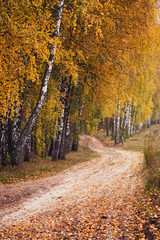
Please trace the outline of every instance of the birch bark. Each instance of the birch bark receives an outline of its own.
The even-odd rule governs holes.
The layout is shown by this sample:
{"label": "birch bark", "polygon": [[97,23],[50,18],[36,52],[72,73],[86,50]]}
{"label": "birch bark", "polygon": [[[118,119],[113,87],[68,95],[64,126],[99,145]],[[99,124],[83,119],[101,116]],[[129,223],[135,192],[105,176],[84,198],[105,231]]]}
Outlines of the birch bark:
{"label": "birch bark", "polygon": [[118,102],[117,107],[117,112],[116,127],[115,141],[115,145],[118,144],[119,144],[120,136],[120,102]]}
{"label": "birch bark", "polygon": [[129,138],[131,134],[131,117],[132,105],[132,101],[130,101],[128,115],[128,119],[127,130],[127,134]]}
{"label": "birch bark", "polygon": [[155,120],[155,124],[158,124],[159,120],[159,114],[160,116],[159,112],[156,116]]}
{"label": "birch bark", "polygon": [[[20,134],[21,130],[21,107],[17,106],[17,105],[15,102],[14,116],[12,130],[12,153],[11,157],[13,155],[16,148],[16,144],[17,145],[21,132]],[[14,158],[12,158],[12,165],[15,165]],[[21,152],[21,156],[22,158],[22,154]]]}
{"label": "birch bark", "polygon": [[[22,162],[22,157],[21,157],[24,145],[33,127],[42,108],[47,90],[48,86],[48,84],[52,70],[54,62],[54,57],[56,53],[57,44],[55,44],[52,48],[50,52],[49,62],[46,67],[42,83],[41,89],[37,103],[35,108],[32,113],[21,134],[12,157],[12,163],[13,161],[14,165],[18,165],[21,166]],[[54,37],[59,37],[59,34],[62,16],[62,12],[64,1],[65,0],[59,0],[57,12],[56,21],[56,28],[54,32]]]}
{"label": "birch bark", "polygon": [[31,134],[30,134],[27,139],[25,145],[25,151],[24,160],[25,162],[29,162],[31,159]]}
{"label": "birch bark", "polygon": [[52,161],[54,161],[58,160],[59,156],[60,148],[61,140],[63,128],[63,124],[64,112],[64,108],[61,114],[61,116],[58,120],[57,129],[55,140],[53,146],[52,157]]}
{"label": "birch bark", "polygon": [[135,105],[134,109],[132,121],[131,128],[131,136],[133,136],[134,132],[134,127],[135,129],[134,125],[136,112],[136,107]]}
{"label": "birch bark", "polygon": [[64,105],[64,110],[63,127],[61,141],[59,155],[59,159],[65,159],[65,152],[66,140],[67,126],[70,112],[70,108],[72,99],[73,89],[74,88],[71,82],[71,76],[70,76],[68,85],[67,89],[66,94]]}
{"label": "birch bark", "polygon": [[8,127],[9,115],[9,111],[8,113],[7,111],[6,116],[3,123],[2,124],[1,140],[0,142],[1,144],[1,160],[2,166],[5,166],[6,164],[6,160],[8,152]]}
{"label": "birch bark", "polygon": [[112,124],[112,140],[115,140],[116,128],[116,122],[115,115],[113,113]]}
{"label": "birch bark", "polygon": [[124,127],[126,130],[127,133],[128,120],[129,118],[129,107],[130,106],[126,105],[125,114]]}
{"label": "birch bark", "polygon": [[7,134],[8,136],[7,131],[7,123],[3,123],[1,137],[1,156],[2,154],[1,160],[2,166],[5,166],[6,165],[6,161],[8,150],[8,141]]}

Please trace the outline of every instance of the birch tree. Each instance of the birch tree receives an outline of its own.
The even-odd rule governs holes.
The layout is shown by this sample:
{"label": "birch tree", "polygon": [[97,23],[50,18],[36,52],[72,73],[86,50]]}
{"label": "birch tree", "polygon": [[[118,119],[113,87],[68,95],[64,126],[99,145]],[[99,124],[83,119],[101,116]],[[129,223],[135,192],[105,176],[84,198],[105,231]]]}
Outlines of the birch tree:
{"label": "birch tree", "polygon": [[[31,115],[28,121],[21,134],[17,143],[16,148],[13,153],[12,158],[12,164],[15,165],[21,165],[22,158],[22,154],[23,148],[29,135],[42,108],[44,102],[45,96],[47,92],[48,84],[52,70],[54,62],[54,57],[56,53],[57,43],[55,43],[54,46],[52,46],[50,53],[49,61],[46,67],[42,83],[41,89],[38,100],[36,106]],[[62,10],[64,2],[64,0],[60,0],[58,4],[58,8],[56,18],[56,25],[53,36],[58,39],[59,35],[60,28],[62,16]]]}

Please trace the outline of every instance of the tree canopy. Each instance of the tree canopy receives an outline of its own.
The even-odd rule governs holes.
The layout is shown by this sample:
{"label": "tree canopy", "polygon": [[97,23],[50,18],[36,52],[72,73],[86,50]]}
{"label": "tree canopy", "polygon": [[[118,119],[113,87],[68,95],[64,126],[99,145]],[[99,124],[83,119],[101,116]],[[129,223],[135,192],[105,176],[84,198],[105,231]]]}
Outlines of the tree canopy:
{"label": "tree canopy", "polygon": [[[43,107],[32,131],[32,147],[36,143],[37,153],[44,155],[50,144],[51,139],[55,140],[60,135],[62,122],[66,113],[68,125],[73,135],[69,141],[74,142],[80,132],[85,131],[94,132],[98,123],[101,118],[117,116],[117,104],[120,104],[120,116],[123,118],[127,111],[127,107],[131,107],[132,124],[139,124],[145,121],[154,113],[154,118],[159,112],[159,104],[157,103],[159,94],[159,59],[160,41],[157,3],[153,0],[139,0],[131,1],[113,0],[105,1],[101,0],[95,1],[70,0],[64,1],[60,32],[56,35],[56,25],[60,1],[46,1],[28,0],[6,1],[0,0],[0,7],[0,33],[0,50],[1,54],[0,69],[1,74],[0,87],[0,113],[2,138],[9,121],[14,125],[15,118],[19,115],[21,119],[20,132],[24,129],[27,122],[37,103],[46,67],[50,59],[50,54],[54,54],[55,61]],[[56,53],[51,53],[56,43]]]}

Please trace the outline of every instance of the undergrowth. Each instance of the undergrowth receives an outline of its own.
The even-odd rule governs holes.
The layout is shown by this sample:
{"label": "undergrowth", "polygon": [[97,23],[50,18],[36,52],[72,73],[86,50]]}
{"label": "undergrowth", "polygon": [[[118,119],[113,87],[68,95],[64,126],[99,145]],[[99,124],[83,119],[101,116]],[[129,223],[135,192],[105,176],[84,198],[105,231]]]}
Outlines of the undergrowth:
{"label": "undergrowth", "polygon": [[147,189],[150,189],[152,187],[156,187],[160,188],[160,153],[157,144],[160,141],[153,135],[155,134],[149,134],[151,135],[147,135],[145,140],[144,155],[144,168],[146,171],[146,181],[147,179],[146,185]]}

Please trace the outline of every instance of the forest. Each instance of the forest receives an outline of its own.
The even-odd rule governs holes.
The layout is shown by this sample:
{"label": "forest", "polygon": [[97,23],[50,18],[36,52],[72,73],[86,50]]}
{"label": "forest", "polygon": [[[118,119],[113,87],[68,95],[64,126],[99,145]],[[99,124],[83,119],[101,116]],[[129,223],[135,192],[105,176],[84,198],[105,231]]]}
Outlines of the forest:
{"label": "forest", "polygon": [[51,160],[65,159],[66,153],[78,150],[79,134],[84,133],[93,135],[102,124],[106,131],[106,135],[111,134],[112,139],[118,144],[135,133],[141,131],[144,126],[148,126],[152,123],[158,123],[160,110],[160,38],[159,9],[157,1],[153,0],[73,0],[20,0],[16,1],[10,0],[0,0],[0,51],[1,55],[0,62],[0,71],[1,75],[0,86],[0,144],[1,166],[8,164],[15,166],[22,166],[23,161],[31,161],[31,152],[41,157],[51,156]]}

